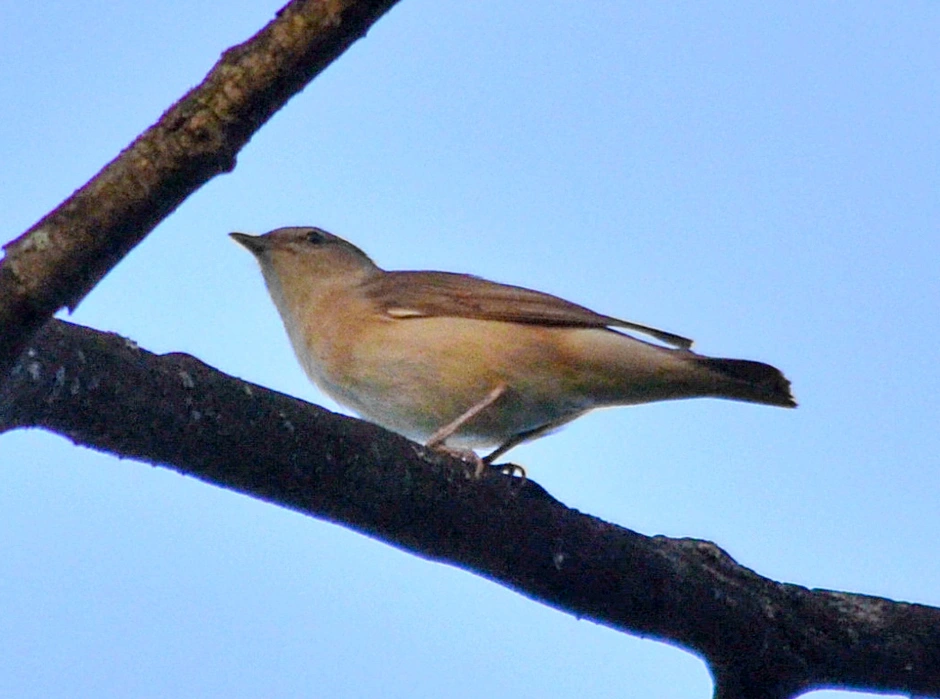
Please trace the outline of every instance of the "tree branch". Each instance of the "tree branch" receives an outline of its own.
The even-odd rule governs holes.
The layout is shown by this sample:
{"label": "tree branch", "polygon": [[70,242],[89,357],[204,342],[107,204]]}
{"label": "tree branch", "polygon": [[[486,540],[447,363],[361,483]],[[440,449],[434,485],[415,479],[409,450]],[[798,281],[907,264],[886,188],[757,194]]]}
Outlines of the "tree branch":
{"label": "tree branch", "polygon": [[4,246],[6,253],[0,267],[0,383],[32,335],[62,307],[74,308],[102,277],[182,201],[214,176],[234,169],[236,155],[258,128],[382,16],[397,0],[294,0],[248,42],[227,50],[200,85],[189,92],[90,181],[20,237]]}
{"label": "tree branch", "polygon": [[185,354],[153,355],[121,337],[54,320],[42,331],[12,371],[10,381],[0,392],[0,432],[20,427],[42,427],[99,450],[171,468],[199,479],[346,526],[421,556],[462,567],[554,607],[621,630],[674,643],[704,657],[716,678],[716,697],[791,697],[814,688],[831,687],[940,696],[940,609],[862,595],[816,590],[771,581],[741,566],[710,541],[644,536],[566,508],[533,482],[490,473],[477,482],[470,477],[472,466],[437,455],[383,429],[232,378]]}

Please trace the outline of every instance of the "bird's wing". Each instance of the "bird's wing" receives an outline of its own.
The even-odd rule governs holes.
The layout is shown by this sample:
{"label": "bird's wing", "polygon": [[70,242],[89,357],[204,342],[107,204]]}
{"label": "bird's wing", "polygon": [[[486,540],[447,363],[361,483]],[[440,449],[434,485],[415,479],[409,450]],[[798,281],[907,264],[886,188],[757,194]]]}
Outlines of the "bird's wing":
{"label": "bird's wing", "polygon": [[603,315],[555,296],[521,287],[496,283],[474,276],[456,273],[395,271],[377,275],[364,283],[364,291],[388,315],[398,318],[432,317],[436,316],[468,318],[556,326],[610,328],[623,328],[645,334],[667,344],[684,349],[690,348],[693,341],[687,338],[646,326]]}

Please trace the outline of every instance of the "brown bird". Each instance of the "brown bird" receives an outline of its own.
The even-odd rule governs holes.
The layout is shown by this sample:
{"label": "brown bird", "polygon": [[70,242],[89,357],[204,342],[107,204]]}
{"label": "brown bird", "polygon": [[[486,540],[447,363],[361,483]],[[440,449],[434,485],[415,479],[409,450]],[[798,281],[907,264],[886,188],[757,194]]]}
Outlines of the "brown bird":
{"label": "brown bird", "polygon": [[[317,227],[286,227],[258,236],[232,232],[231,237],[255,255],[300,363],[312,381],[329,396],[372,422],[438,449],[465,454],[471,449],[497,447],[482,460],[473,455],[480,469],[516,445],[547,433],[596,408],[693,397],[713,397],[795,408],[789,382],[778,369],[760,362],[705,357],[690,351],[691,339],[601,314],[549,294],[456,273],[424,271],[383,271],[359,248]],[[624,333],[621,329],[644,334],[670,347],[649,343]]]}

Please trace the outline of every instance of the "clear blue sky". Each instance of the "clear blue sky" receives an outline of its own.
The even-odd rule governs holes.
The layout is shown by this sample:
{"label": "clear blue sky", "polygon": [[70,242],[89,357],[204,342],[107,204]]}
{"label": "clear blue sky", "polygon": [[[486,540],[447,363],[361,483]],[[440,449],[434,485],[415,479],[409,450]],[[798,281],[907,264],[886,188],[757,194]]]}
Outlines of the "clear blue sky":
{"label": "clear blue sky", "polygon": [[[767,3],[558,2],[525,7],[501,2],[445,3],[405,0],[279,114],[243,150],[237,169],[197,192],[94,290],[73,319],[129,336],[151,351],[186,351],[224,371],[330,407],[299,370],[253,261],[224,234],[314,223],[354,241],[385,267],[458,270],[549,291],[602,311],[693,337],[702,353],[769,361],[785,370],[802,405],[795,412],[705,399],[599,412],[513,454],[536,480],[568,505],[642,532],[713,539],[745,565],[777,580],[940,605],[940,373],[936,368],[940,332],[940,6],[935,2]],[[0,435],[0,695],[14,697],[479,697],[708,697],[711,683],[702,663],[685,652],[576,620],[460,570],[424,561],[362,536],[164,470],[83,450],[44,432]],[[225,48],[252,35],[281,3],[279,2],[5,3],[0,24],[0,243],[18,235],[85,181],[204,75]]]}

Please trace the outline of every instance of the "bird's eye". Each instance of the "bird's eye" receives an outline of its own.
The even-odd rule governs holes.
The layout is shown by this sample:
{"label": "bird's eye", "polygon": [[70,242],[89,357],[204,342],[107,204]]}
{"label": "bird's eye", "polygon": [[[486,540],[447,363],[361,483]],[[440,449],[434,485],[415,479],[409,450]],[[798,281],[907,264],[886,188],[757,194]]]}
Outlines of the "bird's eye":
{"label": "bird's eye", "polygon": [[328,238],[325,232],[316,228],[312,228],[305,234],[305,241],[313,245],[319,245],[327,242]]}

